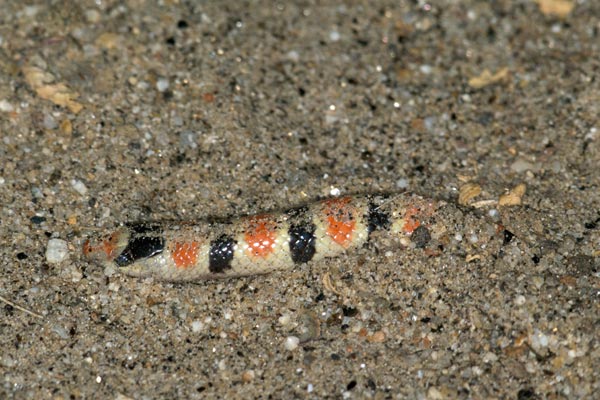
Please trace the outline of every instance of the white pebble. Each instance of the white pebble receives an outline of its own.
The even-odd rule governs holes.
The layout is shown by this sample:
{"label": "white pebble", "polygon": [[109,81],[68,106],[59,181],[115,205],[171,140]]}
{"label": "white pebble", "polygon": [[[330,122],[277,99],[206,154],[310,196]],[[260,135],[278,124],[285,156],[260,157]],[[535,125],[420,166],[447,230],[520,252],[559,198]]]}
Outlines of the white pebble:
{"label": "white pebble", "polygon": [[65,339],[69,339],[69,335],[66,329],[62,326],[58,325],[54,325],[52,328],[52,331],[57,334],[60,338]]}
{"label": "white pebble", "polygon": [[337,31],[330,31],[329,35],[329,39],[333,42],[338,42],[336,41],[340,40],[340,33]]}
{"label": "white pebble", "polygon": [[84,13],[86,20],[90,23],[96,23],[100,21],[101,15],[97,10],[93,9],[86,9]]}
{"label": "white pebble", "polygon": [[203,329],[204,325],[202,322],[198,320],[194,320],[191,324],[192,332],[197,333],[201,331]]}
{"label": "white pebble", "polygon": [[548,336],[543,333],[537,329],[536,328],[531,336],[530,334],[530,343],[533,348],[538,351],[548,346],[548,342],[549,342]]}
{"label": "white pebble", "polygon": [[55,118],[50,114],[45,114],[43,118],[43,124],[45,128],[49,130],[53,130],[57,128],[58,124]]}
{"label": "white pebble", "polygon": [[157,90],[160,92],[162,92],[166,91],[169,87],[169,83],[168,79],[164,78],[159,78],[156,83]]}
{"label": "white pebble", "polygon": [[492,363],[498,360],[498,356],[492,352],[488,352],[484,354],[483,358],[483,362],[486,363]]}
{"label": "white pebble", "polygon": [[419,67],[420,72],[426,75],[431,74],[432,72],[432,68],[430,65],[424,64]]}
{"label": "white pebble", "polygon": [[67,258],[69,251],[67,242],[61,239],[50,239],[48,243],[45,255],[46,257],[46,261],[51,264],[57,264],[61,262]]}
{"label": "white pebble", "polygon": [[286,313],[279,317],[278,322],[282,325],[284,326],[289,324],[291,322],[291,318],[289,314]]}
{"label": "white pebble", "polygon": [[409,182],[407,179],[401,178],[396,181],[396,186],[400,189],[404,189],[408,188],[409,184]]}
{"label": "white pebble", "polygon": [[520,306],[524,305],[526,303],[526,299],[525,296],[521,295],[517,295],[514,301],[515,305]]}
{"label": "white pebble", "polygon": [[285,349],[291,351],[295,350],[298,346],[300,341],[298,337],[293,336],[290,336],[286,337],[284,344]]}
{"label": "white pebble", "polygon": [[510,169],[515,172],[518,173],[522,173],[528,171],[536,172],[540,169],[540,165],[537,163],[532,163],[522,159],[517,160],[511,164]]}
{"label": "white pebble", "polygon": [[1,99],[0,102],[0,111],[5,112],[12,112],[14,109],[13,105],[6,100],[5,99]]}
{"label": "white pebble", "polygon": [[42,7],[36,6],[25,6],[23,10],[25,15],[30,18],[35,16],[41,8]]}
{"label": "white pebble", "polygon": [[293,50],[291,51],[289,51],[286,56],[287,56],[288,59],[293,62],[298,62],[300,57],[298,52]]}
{"label": "white pebble", "polygon": [[87,192],[87,188],[83,182],[79,180],[73,179],[70,182],[73,189],[83,196],[84,194],[85,196]]}

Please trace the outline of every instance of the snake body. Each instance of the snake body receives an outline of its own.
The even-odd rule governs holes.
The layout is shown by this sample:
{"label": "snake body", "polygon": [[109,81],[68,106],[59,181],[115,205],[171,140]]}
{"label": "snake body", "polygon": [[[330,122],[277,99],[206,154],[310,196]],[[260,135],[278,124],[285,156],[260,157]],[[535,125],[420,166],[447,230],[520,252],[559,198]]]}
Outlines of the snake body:
{"label": "snake body", "polygon": [[336,256],[363,245],[377,235],[384,235],[394,240],[400,248],[419,248],[432,255],[457,242],[465,243],[474,251],[484,250],[501,226],[487,218],[477,218],[477,225],[468,229],[462,225],[463,211],[451,204],[426,198],[410,193],[391,195],[371,195],[335,197],[278,213],[267,213],[247,216],[225,221],[215,221],[156,223],[140,223],[124,225],[107,235],[86,241],[83,246],[83,255],[89,259],[104,266],[110,266],[127,275],[170,281],[190,281],[262,274],[277,270],[293,269],[295,265]]}

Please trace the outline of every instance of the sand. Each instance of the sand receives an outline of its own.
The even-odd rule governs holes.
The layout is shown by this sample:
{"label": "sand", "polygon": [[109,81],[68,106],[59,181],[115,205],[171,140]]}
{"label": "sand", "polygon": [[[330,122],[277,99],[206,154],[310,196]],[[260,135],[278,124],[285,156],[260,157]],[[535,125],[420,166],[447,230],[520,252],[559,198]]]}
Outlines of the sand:
{"label": "sand", "polygon": [[[237,398],[448,398],[527,399],[592,398],[600,389],[599,295],[600,291],[600,156],[599,3],[588,0],[554,14],[547,1],[481,1],[312,3],[146,1],[56,2],[7,0],[0,17],[0,398],[70,399]],[[131,278],[92,265],[80,257],[83,239],[128,221],[225,217],[285,208],[335,194],[411,191],[457,204],[461,196],[465,216],[496,217],[514,235],[494,257],[471,258],[462,253],[380,250],[377,244],[326,262],[312,262],[290,271],[243,279],[179,284]],[[497,200],[519,185],[527,190],[500,208]]]}

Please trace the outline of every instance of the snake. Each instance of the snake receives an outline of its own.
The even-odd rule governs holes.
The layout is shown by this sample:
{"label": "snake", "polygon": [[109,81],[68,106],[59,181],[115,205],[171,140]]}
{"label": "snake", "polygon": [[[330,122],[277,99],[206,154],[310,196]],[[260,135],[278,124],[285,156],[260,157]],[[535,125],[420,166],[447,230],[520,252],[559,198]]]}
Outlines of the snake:
{"label": "snake", "polygon": [[432,199],[412,193],[405,192],[393,194],[374,194],[341,196],[324,199],[280,212],[269,212],[224,219],[206,219],[198,221],[148,221],[123,224],[109,233],[85,240],[82,247],[83,256],[93,263],[112,268],[128,276],[153,278],[164,281],[179,282],[249,276],[269,273],[273,271],[290,270],[299,265],[338,256],[376,241],[387,240],[397,249],[420,251],[430,258],[454,247],[467,258],[476,259],[478,253],[487,252],[494,238],[499,238],[505,243],[513,236],[500,222],[486,215],[472,217],[469,224],[465,224],[465,218],[473,213],[450,202]]}

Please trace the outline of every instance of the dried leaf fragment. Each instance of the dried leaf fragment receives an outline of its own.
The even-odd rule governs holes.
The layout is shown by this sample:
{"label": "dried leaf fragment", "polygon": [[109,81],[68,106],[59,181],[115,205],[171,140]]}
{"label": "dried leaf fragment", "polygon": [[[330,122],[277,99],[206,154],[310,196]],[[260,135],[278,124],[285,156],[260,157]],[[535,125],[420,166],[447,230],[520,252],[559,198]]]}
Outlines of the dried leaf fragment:
{"label": "dried leaf fragment", "polygon": [[469,263],[473,261],[476,261],[482,259],[482,256],[478,254],[468,254],[465,259],[466,262]]}
{"label": "dried leaf fragment", "polygon": [[325,273],[322,277],[322,282],[324,287],[329,291],[337,295],[341,294],[340,293],[336,288],[334,283],[333,282],[329,273]]}
{"label": "dried leaf fragment", "polygon": [[550,16],[556,16],[560,18],[564,18],[571,13],[575,5],[575,2],[571,0],[536,0],[541,12],[545,15]]}
{"label": "dried leaf fragment", "polygon": [[478,89],[498,82],[503,80],[507,78],[509,71],[507,67],[505,67],[493,74],[487,69],[484,69],[480,75],[475,77],[470,78],[468,82],[469,86]]}
{"label": "dried leaf fragment", "polygon": [[23,66],[23,72],[26,81],[31,88],[37,95],[46,100],[48,100],[59,106],[66,107],[72,112],[76,114],[83,108],[83,105],[74,100],[79,96],[76,92],[71,91],[65,83],[55,83],[55,77],[50,73],[36,66]]}
{"label": "dried leaf fragment", "polygon": [[508,206],[521,205],[522,201],[522,197],[523,197],[526,191],[526,185],[522,183],[511,189],[506,193],[500,196],[498,202],[498,206]]}
{"label": "dried leaf fragment", "polygon": [[385,341],[386,337],[385,333],[382,331],[380,330],[367,337],[367,341],[371,343],[381,343]]}
{"label": "dried leaf fragment", "polygon": [[96,39],[95,44],[100,47],[104,49],[109,50],[119,47],[122,40],[121,36],[117,34],[110,32],[103,33]]}
{"label": "dried leaf fragment", "polygon": [[479,195],[482,190],[479,184],[471,183],[466,183],[460,188],[458,202],[461,205],[468,205],[472,199]]}

